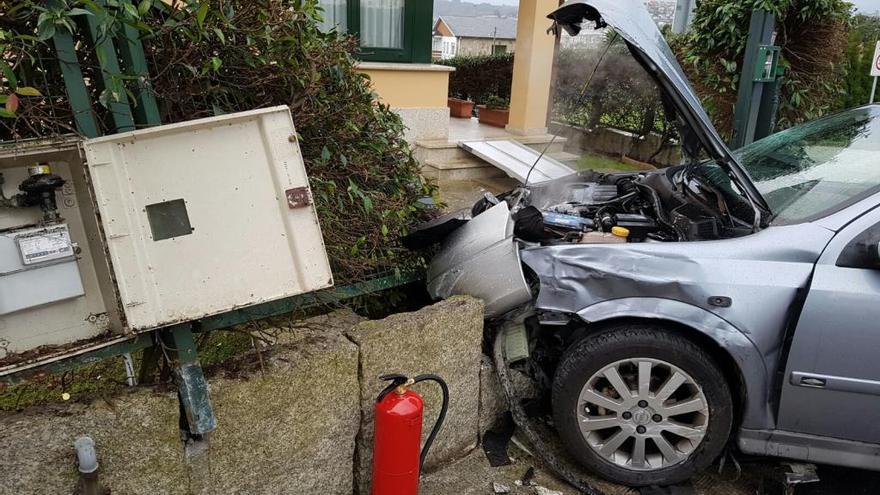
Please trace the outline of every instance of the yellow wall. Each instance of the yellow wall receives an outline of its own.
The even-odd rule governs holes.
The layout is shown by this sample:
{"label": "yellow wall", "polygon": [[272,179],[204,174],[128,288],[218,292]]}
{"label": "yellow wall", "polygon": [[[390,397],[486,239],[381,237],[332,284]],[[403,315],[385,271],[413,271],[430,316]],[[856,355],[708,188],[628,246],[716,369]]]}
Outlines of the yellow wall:
{"label": "yellow wall", "polygon": [[446,107],[448,94],[450,67],[432,65],[428,64],[399,64],[362,62],[358,67],[360,71],[370,76],[374,90],[379,96],[382,102],[396,108],[411,108]]}

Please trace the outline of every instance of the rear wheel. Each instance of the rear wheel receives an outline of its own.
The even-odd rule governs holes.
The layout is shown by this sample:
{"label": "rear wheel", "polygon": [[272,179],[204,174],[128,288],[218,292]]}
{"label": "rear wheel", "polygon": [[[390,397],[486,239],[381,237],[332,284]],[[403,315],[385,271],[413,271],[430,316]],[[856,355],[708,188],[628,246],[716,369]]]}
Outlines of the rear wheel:
{"label": "rear wheel", "polygon": [[710,356],[690,340],[653,325],[625,324],[590,336],[571,347],[563,357],[554,377],[553,406],[555,423],[566,446],[582,463],[610,480],[629,485],[673,484],[684,480],[708,466],[722,450],[730,434],[732,419],[732,400],[728,384]]}

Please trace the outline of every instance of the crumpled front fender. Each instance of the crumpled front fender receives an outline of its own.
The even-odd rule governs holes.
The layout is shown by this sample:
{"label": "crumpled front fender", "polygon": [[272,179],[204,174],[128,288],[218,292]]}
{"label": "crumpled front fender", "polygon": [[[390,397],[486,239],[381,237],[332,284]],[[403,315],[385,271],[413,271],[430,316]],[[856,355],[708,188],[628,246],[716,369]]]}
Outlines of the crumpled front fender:
{"label": "crumpled front fender", "polygon": [[438,255],[434,257],[428,269],[427,284],[429,294],[435,298],[447,298],[458,293],[481,298],[485,304],[485,313],[488,318],[498,316],[531,300],[532,296],[524,276],[519,254],[519,245],[513,240],[513,222],[507,203],[501,202],[457,229],[445,239]]}

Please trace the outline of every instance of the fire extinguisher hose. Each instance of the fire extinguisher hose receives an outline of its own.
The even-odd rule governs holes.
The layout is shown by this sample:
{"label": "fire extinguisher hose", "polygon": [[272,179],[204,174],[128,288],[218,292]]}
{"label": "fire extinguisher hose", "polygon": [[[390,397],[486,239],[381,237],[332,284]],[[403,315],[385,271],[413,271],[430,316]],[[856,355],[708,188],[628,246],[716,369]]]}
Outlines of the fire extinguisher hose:
{"label": "fire extinguisher hose", "polygon": [[425,381],[432,381],[436,383],[440,386],[442,393],[442,403],[440,412],[434,425],[421,451],[420,458],[420,471],[423,469],[424,463],[430,448],[434,440],[441,428],[445,419],[448,410],[449,400],[449,391],[448,386],[444,380],[439,376],[435,374],[421,374],[414,378],[414,384]]}

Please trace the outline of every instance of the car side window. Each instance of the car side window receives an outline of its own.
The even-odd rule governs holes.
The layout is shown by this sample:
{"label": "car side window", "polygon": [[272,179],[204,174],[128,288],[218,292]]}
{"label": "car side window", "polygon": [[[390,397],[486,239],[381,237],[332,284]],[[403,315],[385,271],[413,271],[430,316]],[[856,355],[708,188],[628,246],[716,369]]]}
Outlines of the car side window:
{"label": "car side window", "polygon": [[851,240],[841,252],[835,266],[851,268],[873,268],[876,266],[878,243],[880,243],[880,223],[877,223],[867,229]]}

